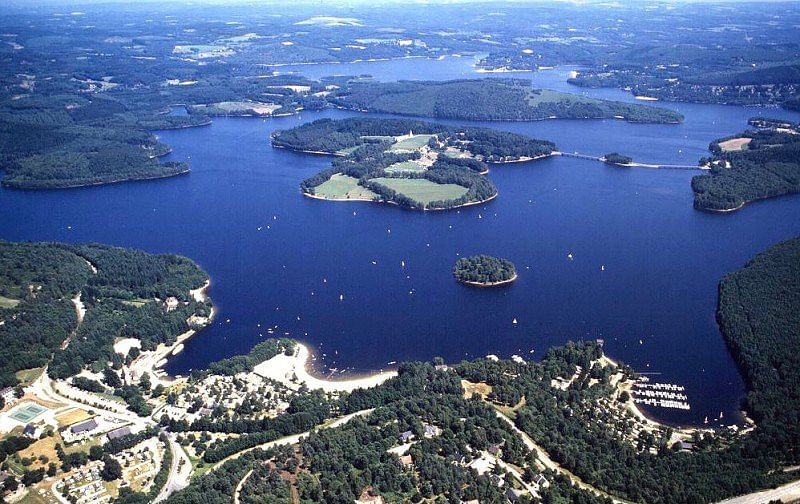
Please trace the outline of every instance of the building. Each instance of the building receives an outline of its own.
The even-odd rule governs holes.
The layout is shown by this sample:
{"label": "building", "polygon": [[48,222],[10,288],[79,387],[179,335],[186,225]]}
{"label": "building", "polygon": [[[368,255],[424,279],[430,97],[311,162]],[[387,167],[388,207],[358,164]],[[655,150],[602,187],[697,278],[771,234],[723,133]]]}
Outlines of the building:
{"label": "building", "polygon": [[405,455],[400,457],[400,461],[403,466],[406,467],[413,465],[413,459],[411,455]]}
{"label": "building", "polygon": [[130,427],[126,426],[127,427],[123,427],[107,432],[106,436],[109,441],[131,434]]}
{"label": "building", "polygon": [[415,437],[412,431],[408,430],[400,434],[399,439],[400,443],[406,443],[413,439]]}
{"label": "building", "polygon": [[0,396],[4,401],[6,405],[13,404],[17,400],[16,396],[14,392],[14,388],[10,387],[5,387],[7,388],[0,389]]}
{"label": "building", "polygon": [[537,474],[533,479],[533,483],[536,485],[540,488],[546,488],[550,486],[550,484],[543,474]]}
{"label": "building", "polygon": [[31,424],[27,424],[23,430],[23,435],[29,438],[38,439],[44,432],[41,426]]}
{"label": "building", "polygon": [[97,421],[93,418],[88,420],[75,424],[69,427],[70,432],[77,435],[78,434],[87,433],[93,430],[98,427]]}

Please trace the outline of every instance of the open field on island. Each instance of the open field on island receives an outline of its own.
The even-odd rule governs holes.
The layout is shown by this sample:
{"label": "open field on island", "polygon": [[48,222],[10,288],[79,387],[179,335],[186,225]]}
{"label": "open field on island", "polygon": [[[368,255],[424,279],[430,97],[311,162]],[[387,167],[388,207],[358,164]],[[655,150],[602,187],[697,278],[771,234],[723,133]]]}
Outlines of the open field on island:
{"label": "open field on island", "polygon": [[372,199],[378,195],[363,187],[358,185],[358,179],[342,174],[335,174],[327,181],[315,187],[314,191],[316,196],[332,199]]}
{"label": "open field on island", "polygon": [[17,306],[20,302],[19,300],[5,297],[4,296],[0,296],[0,308],[13,308]]}
{"label": "open field on island", "polygon": [[749,144],[752,140],[752,138],[736,138],[728,140],[719,143],[720,149],[724,152],[728,152],[746,150]]}
{"label": "open field on island", "polygon": [[414,161],[405,161],[393,164],[384,170],[389,173],[408,172],[421,172],[425,170],[424,166],[418,162]]}
{"label": "open field on island", "polygon": [[526,99],[527,103],[531,106],[536,106],[543,103],[560,102],[564,101],[572,103],[598,103],[599,100],[575,94],[564,93],[547,89],[538,89],[536,90],[530,90]]}
{"label": "open field on island", "polygon": [[426,134],[420,134],[409,138],[405,138],[397,142],[390,147],[389,151],[406,150],[416,150],[421,148],[426,145],[430,139],[436,135]]}
{"label": "open field on island", "polygon": [[372,181],[396,191],[418,202],[425,204],[435,201],[457,199],[467,193],[467,188],[456,184],[438,184],[426,179],[417,179],[395,178],[380,177],[372,179]]}
{"label": "open field on island", "polygon": [[17,371],[15,375],[17,379],[23,387],[29,385],[38,378],[43,372],[44,368],[40,367],[38,368],[34,368]]}

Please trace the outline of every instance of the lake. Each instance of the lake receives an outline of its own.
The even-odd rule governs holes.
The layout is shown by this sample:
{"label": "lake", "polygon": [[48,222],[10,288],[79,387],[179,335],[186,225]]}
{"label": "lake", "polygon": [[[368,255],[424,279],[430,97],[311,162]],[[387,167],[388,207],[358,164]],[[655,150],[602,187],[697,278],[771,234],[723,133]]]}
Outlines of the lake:
{"label": "lake", "polygon": [[[691,411],[650,409],[655,418],[675,423],[697,423],[724,413],[726,423],[735,420],[745,388],[715,323],[717,284],[723,275],[742,266],[751,256],[775,243],[800,234],[800,197],[786,197],[749,205],[741,211],[723,215],[694,211],[689,183],[694,171],[613,168],[596,162],[564,158],[492,167],[490,175],[499,189],[499,198],[487,204],[448,212],[420,213],[377,204],[324,202],[301,197],[298,182],[328,166],[331,159],[270,148],[269,133],[323,117],[346,117],[354,114],[331,110],[278,119],[217,119],[208,127],[159,132],[161,139],[175,149],[167,159],[189,161],[192,173],[172,179],[70,190],[32,192],[0,189],[0,235],[3,239],[97,242],[186,255],[199,263],[213,278],[210,294],[219,311],[215,322],[187,343],[183,352],[169,362],[167,371],[179,374],[247,350],[266,337],[286,335],[306,342],[316,351],[318,370],[357,373],[389,368],[390,362],[441,357],[450,363],[491,354],[539,359],[548,347],[572,340],[603,338],[607,353],[660,380],[686,386]],[[682,125],[636,125],[618,121],[548,121],[533,123],[487,123],[483,125],[555,141],[560,150],[600,155],[614,150],[644,162],[695,164],[711,140],[745,129],[747,117],[760,114],[799,120],[800,116],[783,110],[684,104],[659,104],[683,112],[687,120]],[[468,58],[288,67],[314,77],[336,73],[371,73],[382,79],[409,78],[443,79],[474,75]],[[517,265],[519,281],[500,289],[474,289],[455,283],[450,270],[460,256],[485,253],[508,258]],[[581,90],[565,83],[569,68],[524,75],[541,86],[632,102],[630,94],[615,90]]]}

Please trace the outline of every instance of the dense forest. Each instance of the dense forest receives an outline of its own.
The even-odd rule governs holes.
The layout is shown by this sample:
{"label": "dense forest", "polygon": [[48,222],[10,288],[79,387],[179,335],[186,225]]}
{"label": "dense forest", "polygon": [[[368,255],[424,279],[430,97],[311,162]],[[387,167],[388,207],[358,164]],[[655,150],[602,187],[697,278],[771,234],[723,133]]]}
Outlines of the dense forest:
{"label": "dense forest", "polygon": [[604,156],[604,161],[609,164],[620,165],[625,165],[629,164],[633,162],[633,158],[629,156],[623,155],[616,152],[612,152],[614,153],[609,153]]}
{"label": "dense forest", "polygon": [[[800,192],[800,136],[790,131],[798,131],[797,126],[763,118],[755,118],[750,121],[752,125],[762,128],[712,142],[710,147],[713,157],[710,161],[711,167],[710,173],[693,177],[694,204],[696,208],[715,211],[728,211],[737,209],[751,201]],[[749,142],[744,150],[726,151],[720,147],[722,142],[736,138],[748,139]]]}
{"label": "dense forest", "polygon": [[453,274],[457,281],[469,284],[474,284],[489,285],[507,282],[516,278],[516,270],[514,264],[507,260],[486,255],[476,255],[476,256],[460,258],[455,264],[453,270]]}
{"label": "dense forest", "polygon": [[518,79],[482,79],[477,80],[429,81],[403,81],[391,83],[353,82],[335,91],[328,99],[336,106],[351,110],[386,113],[437,118],[496,121],[526,121],[559,118],[583,119],[590,118],[622,118],[630,122],[645,123],[677,123],[682,121],[682,115],[671,110],[642,105],[587,98],[579,95],[532,89],[529,81]]}
{"label": "dense forest", "polygon": [[[0,321],[0,383],[4,386],[17,384],[15,374],[18,370],[41,367],[49,363],[50,376],[62,378],[76,374],[87,365],[104,366],[107,361],[121,363],[121,357],[113,352],[112,346],[116,337],[134,337],[141,340],[143,349],[153,349],[158,343],[174,341],[175,337],[190,328],[188,321],[192,316],[207,316],[211,306],[195,301],[188,291],[200,287],[207,279],[207,275],[188,259],[172,255],[152,255],[139,251],[99,245],[71,245],[47,243],[16,243],[0,242]],[[84,320],[79,325],[76,307],[71,300],[79,296],[86,309]],[[167,309],[164,300],[172,296],[181,302],[173,309]]]}

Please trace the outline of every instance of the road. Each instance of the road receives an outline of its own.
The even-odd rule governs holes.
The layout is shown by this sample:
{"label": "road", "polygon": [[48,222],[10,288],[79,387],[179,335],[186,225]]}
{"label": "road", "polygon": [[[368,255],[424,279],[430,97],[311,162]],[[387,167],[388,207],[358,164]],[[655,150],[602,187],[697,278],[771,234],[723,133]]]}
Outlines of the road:
{"label": "road", "polygon": [[[164,500],[172,494],[188,486],[191,472],[191,462],[183,449],[174,438],[174,435],[170,435],[168,440],[169,448],[172,453],[172,461],[168,478],[158,495],[153,502],[160,502]],[[183,459],[183,464],[180,463]]]}
{"label": "road", "polygon": [[569,478],[571,482],[580,488],[601,496],[609,498],[615,503],[622,504],[632,504],[630,502],[611,495],[585,482],[580,478],[550,458],[548,453],[531,439],[527,434],[519,429],[513,422],[513,421],[499,411],[495,410],[496,415],[502,420],[509,424],[514,431],[519,435],[528,449],[536,453],[538,459],[544,467]]}
{"label": "road", "polygon": [[375,408],[370,408],[346,415],[335,420],[327,424],[322,425],[305,432],[281,438],[250,448],[238,452],[216,463],[210,470],[214,471],[227,461],[235,459],[248,452],[256,449],[260,449],[264,450],[278,446],[298,444],[297,443],[314,431],[338,427],[345,424],[356,417],[366,415],[372,412]]}
{"label": "road", "polygon": [[721,501],[717,504],[761,504],[776,500],[780,500],[784,502],[790,502],[800,499],[800,480],[798,480],[774,489],[766,490],[736,497]]}

